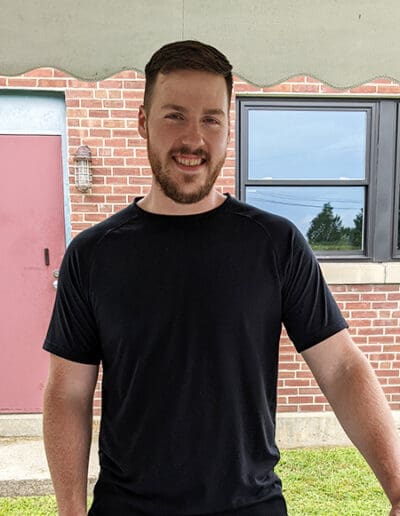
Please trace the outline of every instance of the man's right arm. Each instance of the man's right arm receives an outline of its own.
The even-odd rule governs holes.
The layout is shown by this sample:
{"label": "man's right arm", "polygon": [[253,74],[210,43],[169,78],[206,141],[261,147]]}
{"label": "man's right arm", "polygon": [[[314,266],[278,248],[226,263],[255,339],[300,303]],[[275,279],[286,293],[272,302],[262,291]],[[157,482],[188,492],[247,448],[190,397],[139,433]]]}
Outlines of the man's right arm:
{"label": "man's right arm", "polygon": [[47,458],[57,500],[59,516],[79,516],[87,514],[87,487],[88,467],[92,428],[92,410],[93,396],[98,374],[98,366],[78,363],[66,360],[51,353],[49,376],[44,397],[43,422],[44,440]]}

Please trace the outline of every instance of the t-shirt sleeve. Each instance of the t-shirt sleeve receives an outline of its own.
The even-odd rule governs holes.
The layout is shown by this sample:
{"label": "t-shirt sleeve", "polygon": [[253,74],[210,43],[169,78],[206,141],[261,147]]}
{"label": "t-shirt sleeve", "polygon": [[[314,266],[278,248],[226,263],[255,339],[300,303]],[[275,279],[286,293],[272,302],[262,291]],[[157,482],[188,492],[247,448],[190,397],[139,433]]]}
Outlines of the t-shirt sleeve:
{"label": "t-shirt sleeve", "polygon": [[56,297],[52,315],[43,348],[52,353],[66,359],[87,364],[98,364],[101,359],[100,347],[95,320],[91,306],[88,287],[89,275],[89,269],[87,249],[82,248],[82,239],[77,236],[71,243],[64,257],[60,270]]}
{"label": "t-shirt sleeve", "polygon": [[283,322],[290,338],[299,353],[329,337],[348,326],[339,309],[324,279],[318,262],[308,244],[298,229],[293,226],[291,232],[289,251],[289,255],[283,264],[284,274],[282,289],[283,317]]}

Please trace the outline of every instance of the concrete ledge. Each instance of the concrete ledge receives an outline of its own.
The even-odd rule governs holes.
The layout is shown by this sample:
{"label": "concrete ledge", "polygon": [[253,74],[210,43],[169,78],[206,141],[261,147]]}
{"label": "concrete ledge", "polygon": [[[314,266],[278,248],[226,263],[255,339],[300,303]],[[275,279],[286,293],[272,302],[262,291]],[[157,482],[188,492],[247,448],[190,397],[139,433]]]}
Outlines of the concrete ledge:
{"label": "concrete ledge", "polygon": [[0,437],[40,437],[42,434],[42,414],[0,414]]}
{"label": "concrete ledge", "polygon": [[[54,489],[50,479],[26,479],[24,480],[6,480],[0,481],[0,497],[34,496],[42,496],[54,494]],[[88,480],[88,494],[92,495],[94,486],[97,479],[93,477]]]}
{"label": "concrete ledge", "polygon": [[[5,438],[12,437],[10,438],[25,437],[42,437],[42,414],[0,414],[0,438]],[[93,435],[95,436],[99,433],[100,417],[94,417],[93,422]]]}
{"label": "concrete ledge", "polygon": [[[347,446],[352,444],[340,425],[333,412],[308,413],[281,413],[277,414],[277,422],[276,437],[278,445],[281,448],[321,447],[326,446]],[[397,427],[400,433],[400,411],[392,411]]]}
{"label": "concrete ledge", "polygon": [[[335,415],[331,412],[310,412],[304,413],[300,412],[286,413],[281,412],[277,414],[277,440],[280,447],[287,448],[291,448],[309,446],[335,446],[348,445],[350,442],[338,422]],[[15,415],[0,415],[0,438],[38,437],[42,437],[42,414],[29,415],[23,414],[17,414]],[[93,432],[94,439],[96,439],[99,427],[99,417],[94,417]],[[395,419],[397,426],[400,431],[400,411],[393,411],[392,413]]]}
{"label": "concrete ledge", "polygon": [[330,262],[325,262],[321,261],[320,265],[326,280],[329,284],[391,284],[400,282],[400,262],[384,262],[380,263],[362,262],[340,262],[336,261]]}

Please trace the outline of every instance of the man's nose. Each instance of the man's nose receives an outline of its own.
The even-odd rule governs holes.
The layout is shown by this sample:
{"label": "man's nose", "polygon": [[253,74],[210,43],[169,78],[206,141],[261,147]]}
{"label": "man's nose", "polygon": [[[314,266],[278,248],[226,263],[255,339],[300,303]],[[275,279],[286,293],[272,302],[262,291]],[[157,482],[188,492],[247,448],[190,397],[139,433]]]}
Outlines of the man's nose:
{"label": "man's nose", "polygon": [[182,144],[186,145],[194,149],[196,149],[204,145],[204,141],[203,136],[202,129],[200,124],[196,122],[192,122],[186,126],[184,132],[182,136]]}

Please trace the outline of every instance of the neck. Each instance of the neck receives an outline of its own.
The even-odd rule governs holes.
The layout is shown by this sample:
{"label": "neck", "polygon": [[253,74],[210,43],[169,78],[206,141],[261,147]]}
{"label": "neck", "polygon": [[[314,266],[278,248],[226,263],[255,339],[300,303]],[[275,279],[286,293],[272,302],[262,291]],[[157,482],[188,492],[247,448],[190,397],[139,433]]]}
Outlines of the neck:
{"label": "neck", "polygon": [[152,213],[170,215],[187,215],[196,214],[212,210],[218,207],[226,200],[226,196],[217,191],[214,186],[208,195],[198,202],[187,204],[177,203],[165,195],[159,187],[153,183],[150,192],[142,199],[137,204],[144,210]]}

